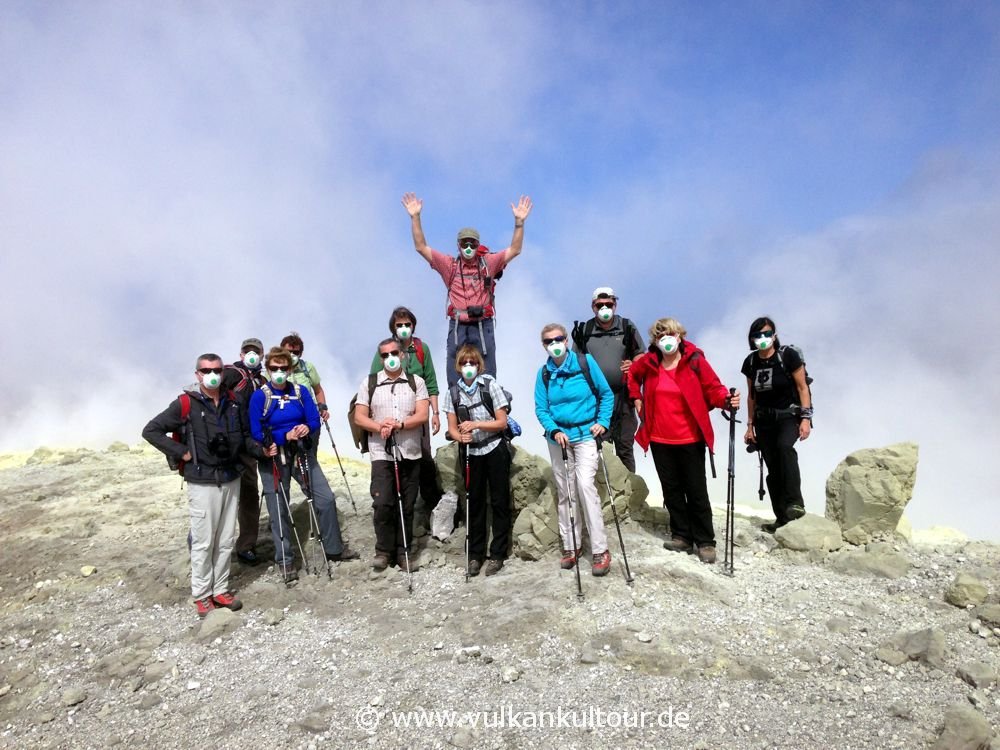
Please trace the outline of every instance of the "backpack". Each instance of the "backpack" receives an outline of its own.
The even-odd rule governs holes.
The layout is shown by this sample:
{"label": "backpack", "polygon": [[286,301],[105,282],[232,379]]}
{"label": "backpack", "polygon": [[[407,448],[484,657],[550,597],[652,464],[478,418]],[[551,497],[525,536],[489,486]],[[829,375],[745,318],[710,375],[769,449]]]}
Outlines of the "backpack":
{"label": "backpack", "polygon": [[[785,350],[792,349],[799,357],[803,367],[807,366],[803,350],[799,346],[792,344],[780,346],[776,352],[779,364],[787,377],[791,380],[791,373],[788,372],[783,361],[783,354]],[[809,376],[807,368],[804,374],[807,386],[810,386],[814,379]],[[809,390],[811,397],[811,387]]]}
{"label": "backpack", "polygon": [[[590,370],[587,354],[582,353],[577,356],[577,361],[580,367],[581,372],[596,400],[594,421],[596,422],[599,414],[601,397],[598,389],[593,380]],[[543,365],[542,374],[543,383],[548,395],[548,390],[551,374],[548,368]]]}
{"label": "backpack", "polygon": [[[614,332],[597,328],[596,321],[593,317],[583,322],[574,321],[571,337],[578,350],[578,353],[587,354],[587,341],[593,337],[614,336]],[[625,350],[625,359],[632,360],[643,350],[635,346],[638,331],[632,321],[625,317],[621,317]]]}
{"label": "backpack", "polygon": [[[503,270],[498,271],[492,278],[489,274],[485,258],[489,251],[487,246],[480,244],[477,253],[477,274],[489,296],[490,316],[495,308],[495,291],[496,281],[502,277]],[[452,272],[446,286],[450,294],[452,285],[461,268],[463,261],[461,254],[453,260]],[[454,313],[450,303],[448,313],[449,317]]]}
{"label": "backpack", "polygon": [[416,355],[419,365],[423,368],[425,360],[425,355],[423,343],[419,338],[414,336],[412,339],[413,344],[416,349]]}
{"label": "backpack", "polygon": [[[357,395],[354,395],[349,403],[348,416],[348,421],[354,443],[362,454],[369,452],[369,441],[370,433],[358,425],[355,420],[355,411],[357,404]],[[368,405],[370,410],[372,398],[377,387],[393,381],[385,381],[381,384],[377,383],[378,373],[373,373],[368,375]],[[411,373],[406,373],[406,381],[415,394],[417,389],[414,377]]]}
{"label": "backpack", "polygon": [[[188,430],[187,426],[190,420],[191,404],[191,398],[189,393],[185,392],[178,396],[181,411],[182,427],[169,435],[176,442],[181,444],[186,443]],[[183,477],[186,461],[183,459],[176,459],[171,456],[167,456],[167,462],[170,469],[176,471]]]}
{"label": "backpack", "polygon": [[[509,415],[512,408],[512,395],[506,388],[500,387],[508,403],[508,425],[500,435],[509,441],[521,435],[522,431],[520,425],[511,419]],[[487,410],[491,418],[495,419],[496,415],[493,400],[489,390],[488,381],[495,381],[494,377],[484,374],[482,379],[488,382],[480,382],[478,389],[481,403]],[[458,416],[457,410],[460,404],[459,395],[459,388],[457,384],[450,386],[449,391],[452,404],[456,411],[456,416]]]}
{"label": "backpack", "polygon": [[[265,395],[264,407],[262,413],[261,420],[264,421],[269,417],[269,410],[272,403],[275,399],[273,392],[269,384],[265,383],[260,389]],[[301,396],[302,386],[299,384],[288,380],[293,388],[293,395],[282,394],[282,399],[301,400]]]}

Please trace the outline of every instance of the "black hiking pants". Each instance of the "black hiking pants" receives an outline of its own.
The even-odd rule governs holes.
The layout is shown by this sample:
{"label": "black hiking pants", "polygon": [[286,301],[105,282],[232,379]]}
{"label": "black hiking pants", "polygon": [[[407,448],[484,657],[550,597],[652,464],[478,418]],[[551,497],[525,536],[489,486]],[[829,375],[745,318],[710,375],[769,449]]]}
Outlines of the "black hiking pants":
{"label": "black hiking pants", "polygon": [[794,505],[804,507],[803,497],[801,491],[801,480],[795,443],[798,439],[800,419],[793,416],[775,419],[760,415],[755,417],[754,427],[757,444],[767,468],[766,482],[777,524],[783,525],[789,522],[787,511],[788,507]]}
{"label": "black hiking pants", "polygon": [[373,518],[376,552],[383,553],[389,556],[391,561],[395,561],[404,554],[404,533],[407,547],[413,548],[413,524],[414,506],[418,490],[419,474],[419,460],[404,459],[399,462],[399,470],[403,510],[403,526],[400,522],[400,514],[393,460],[380,460],[372,462],[371,486],[370,490],[373,501]]}
{"label": "black hiking pants", "polygon": [[705,466],[706,443],[702,442],[680,445],[651,442],[650,447],[657,473],[661,484],[665,507],[669,513],[671,534],[700,546],[715,546],[715,539],[712,512],[708,494]]}
{"label": "black hiking pants", "polygon": [[492,513],[492,540],[489,546],[489,558],[502,561],[507,558],[510,542],[511,522],[510,471],[511,460],[509,450],[503,439],[490,453],[483,456],[469,455],[470,476],[469,499],[470,527],[468,531],[470,559],[482,561],[485,557],[487,537],[487,503]]}

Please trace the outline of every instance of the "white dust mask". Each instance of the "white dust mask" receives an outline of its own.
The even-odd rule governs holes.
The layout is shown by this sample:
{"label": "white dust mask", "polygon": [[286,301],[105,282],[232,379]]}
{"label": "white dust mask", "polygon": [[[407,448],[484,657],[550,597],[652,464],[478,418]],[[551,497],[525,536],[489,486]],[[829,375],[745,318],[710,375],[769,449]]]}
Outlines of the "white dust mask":
{"label": "white dust mask", "polygon": [[397,355],[391,355],[384,359],[384,369],[388,372],[395,372],[399,370],[401,364],[400,359]]}
{"label": "white dust mask", "polygon": [[251,350],[243,354],[243,361],[246,366],[251,368],[255,368],[260,365],[261,357],[256,351]]}
{"label": "white dust mask", "polygon": [[672,335],[665,335],[658,340],[657,344],[663,353],[667,355],[672,354],[678,350],[680,342],[679,337]]}
{"label": "white dust mask", "polygon": [[461,249],[461,253],[464,258],[471,260],[476,255],[477,249],[476,247],[464,247],[464,245]]}
{"label": "white dust mask", "polygon": [[288,379],[288,373],[285,371],[281,371],[271,370],[270,373],[271,381],[276,385],[282,385],[286,383]]}
{"label": "white dust mask", "polygon": [[467,380],[472,380],[477,377],[478,371],[478,366],[466,364],[462,366],[461,373],[463,378]]}
{"label": "white dust mask", "polygon": [[603,322],[607,322],[611,321],[614,315],[613,308],[606,306],[602,306],[598,311],[597,316],[599,320]]}
{"label": "white dust mask", "polygon": [[410,339],[412,331],[412,328],[409,326],[398,326],[396,329],[396,334],[399,339],[403,341]]}
{"label": "white dust mask", "polygon": [[213,373],[202,374],[202,384],[206,389],[213,390],[217,389],[221,384],[222,378],[221,374]]}
{"label": "white dust mask", "polygon": [[566,345],[564,341],[556,341],[546,346],[547,350],[552,357],[557,359],[566,353]]}
{"label": "white dust mask", "polygon": [[754,337],[754,344],[756,349],[761,352],[765,351],[771,347],[773,342],[773,336],[764,336],[760,334],[756,334]]}

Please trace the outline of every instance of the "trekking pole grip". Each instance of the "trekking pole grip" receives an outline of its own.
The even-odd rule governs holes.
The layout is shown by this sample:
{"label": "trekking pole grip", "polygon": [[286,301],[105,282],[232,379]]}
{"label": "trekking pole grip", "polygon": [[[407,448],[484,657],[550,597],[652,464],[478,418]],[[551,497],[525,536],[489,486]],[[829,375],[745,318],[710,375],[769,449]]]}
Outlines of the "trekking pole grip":
{"label": "trekking pole grip", "polygon": [[561,451],[562,455],[562,458],[564,462],[568,461],[568,456],[566,447],[560,444]]}
{"label": "trekking pole grip", "polygon": [[731,412],[732,410],[735,414],[736,410],[732,405],[732,397],[735,395],[736,389],[735,387],[731,387],[729,390],[730,398],[730,405],[729,407]]}

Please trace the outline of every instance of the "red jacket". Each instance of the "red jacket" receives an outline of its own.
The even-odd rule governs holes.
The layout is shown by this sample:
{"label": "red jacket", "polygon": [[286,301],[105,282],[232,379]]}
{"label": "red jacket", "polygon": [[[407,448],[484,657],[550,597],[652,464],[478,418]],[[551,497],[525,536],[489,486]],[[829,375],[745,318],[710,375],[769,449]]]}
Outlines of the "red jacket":
{"label": "red jacket", "polygon": [[[675,380],[684,397],[687,406],[693,416],[710,451],[714,452],[714,433],[709,416],[709,409],[725,407],[729,393],[698,347],[686,340],[681,345],[681,358],[675,372]],[[662,371],[659,352],[650,350],[634,360],[628,374],[628,393],[631,401],[642,397],[642,421],[635,437],[637,443],[647,452],[657,412],[656,398],[658,379]]]}

